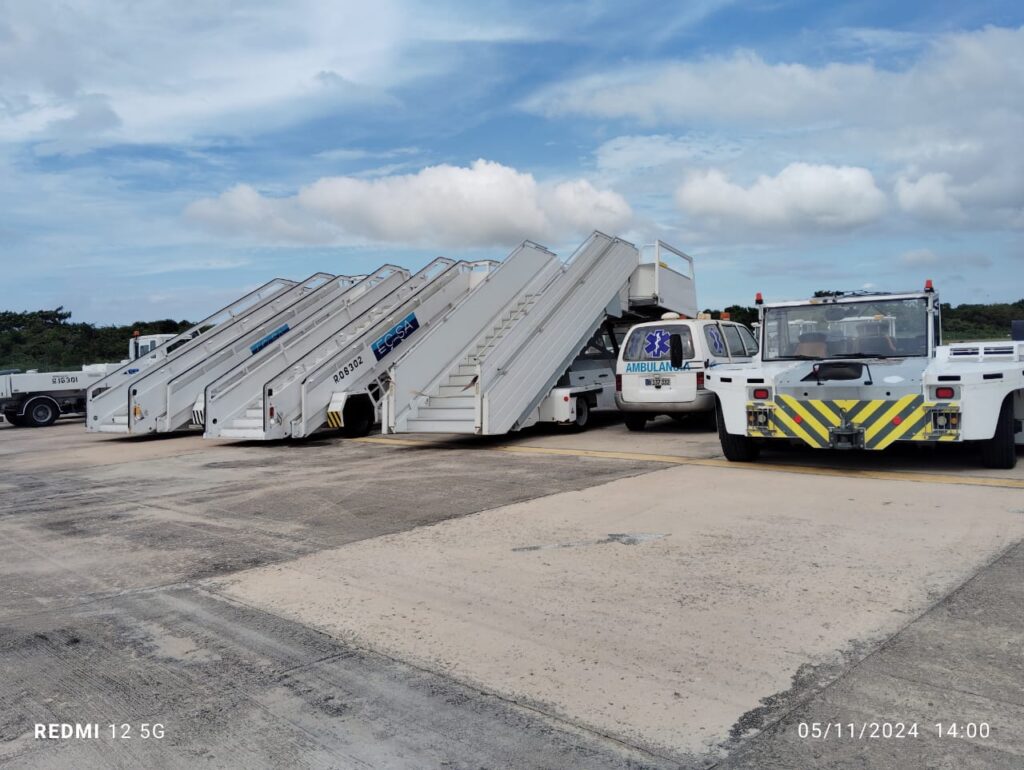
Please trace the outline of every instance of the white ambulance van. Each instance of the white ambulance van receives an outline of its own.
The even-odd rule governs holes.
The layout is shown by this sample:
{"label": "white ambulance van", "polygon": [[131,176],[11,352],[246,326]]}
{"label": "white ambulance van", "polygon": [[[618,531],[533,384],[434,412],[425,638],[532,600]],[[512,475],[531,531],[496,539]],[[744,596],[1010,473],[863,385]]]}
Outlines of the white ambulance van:
{"label": "white ambulance van", "polygon": [[620,347],[616,370],[616,406],[622,411],[629,430],[642,431],[647,421],[661,414],[668,415],[678,420],[690,415],[705,419],[709,429],[714,427],[715,400],[713,394],[704,388],[704,372],[715,366],[733,363],[747,363],[759,352],[756,339],[749,329],[741,324],[727,320],[686,319],[674,313],[666,313],[660,321],[637,324],[630,329]]}

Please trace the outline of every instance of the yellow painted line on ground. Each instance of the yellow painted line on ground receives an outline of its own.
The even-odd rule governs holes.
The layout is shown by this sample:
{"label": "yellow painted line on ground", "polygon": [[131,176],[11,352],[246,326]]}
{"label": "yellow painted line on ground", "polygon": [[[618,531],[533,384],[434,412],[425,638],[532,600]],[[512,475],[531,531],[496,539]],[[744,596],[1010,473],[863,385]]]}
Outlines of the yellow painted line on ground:
{"label": "yellow painted line on ground", "polygon": [[625,460],[680,465],[687,465],[848,478],[857,478],[924,483],[962,485],[1018,489],[1024,489],[1024,480],[912,471],[890,471],[832,468],[771,463],[737,463],[723,459],[690,457],[677,455],[512,445],[497,445],[478,447],[451,445],[422,440],[376,437],[350,439],[361,442],[401,446],[434,446],[440,449],[470,449],[474,451],[499,451],[512,453]]}

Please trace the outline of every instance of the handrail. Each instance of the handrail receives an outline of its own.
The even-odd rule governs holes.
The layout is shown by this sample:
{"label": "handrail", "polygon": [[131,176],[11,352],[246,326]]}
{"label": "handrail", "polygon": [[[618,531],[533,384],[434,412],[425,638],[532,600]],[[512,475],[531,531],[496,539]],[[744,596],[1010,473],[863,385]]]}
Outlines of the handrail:
{"label": "handrail", "polygon": [[[392,383],[386,399],[386,429],[393,428],[397,422],[410,408],[417,395],[436,385],[492,325],[494,320],[521,294],[524,286],[552,265],[559,264],[556,255],[536,243],[524,241],[500,264],[484,278],[477,290],[439,319],[417,344],[393,363],[389,370]],[[452,322],[458,318],[471,319],[460,328],[453,327]],[[496,299],[502,308],[496,313],[493,307]],[[487,318],[486,327],[478,318]]]}

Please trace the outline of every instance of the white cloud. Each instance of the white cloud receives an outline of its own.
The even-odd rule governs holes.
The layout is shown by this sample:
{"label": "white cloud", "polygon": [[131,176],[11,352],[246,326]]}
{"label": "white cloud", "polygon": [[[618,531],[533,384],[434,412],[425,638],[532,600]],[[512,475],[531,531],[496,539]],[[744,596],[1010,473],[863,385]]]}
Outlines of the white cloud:
{"label": "white cloud", "polygon": [[972,254],[953,256],[942,256],[927,248],[921,248],[904,252],[897,257],[897,261],[900,265],[910,268],[937,266],[942,266],[946,268],[954,267],[990,268],[993,264],[992,259],[983,254]]}
{"label": "white cloud", "polygon": [[948,188],[952,178],[950,174],[934,172],[922,175],[915,182],[902,175],[897,181],[895,189],[898,203],[904,211],[927,220],[938,221],[961,221],[964,216],[960,203],[952,196]]}
{"label": "white cloud", "polygon": [[935,265],[941,262],[941,258],[929,249],[917,249],[905,252],[899,256],[897,261],[902,265],[906,267],[922,267]]}
{"label": "white cloud", "polygon": [[712,135],[698,135],[676,136],[665,134],[651,135],[629,135],[619,136],[605,142],[595,151],[595,160],[600,171],[615,174],[645,172],[650,169],[690,162],[706,162],[732,158],[739,154],[740,148],[736,142]]}
{"label": "white cloud", "polygon": [[452,247],[507,245],[526,239],[549,241],[600,229],[614,232],[627,225],[633,215],[627,202],[615,192],[597,189],[585,179],[539,184],[532,175],[482,158],[468,167],[441,165],[421,169],[418,173],[367,179],[345,176],[321,178],[289,198],[268,198],[245,184],[230,189],[217,198],[197,200],[186,209],[186,216],[216,231],[256,239],[295,243],[364,241]]}
{"label": "white cloud", "polygon": [[[546,87],[525,102],[526,109],[549,115],[581,114],[607,118],[629,118],[660,124],[757,123],[767,129],[821,122],[878,123],[901,124],[908,117],[932,116],[948,123],[950,105],[974,105],[989,113],[995,108],[1024,107],[1024,29],[988,28],[977,32],[953,34],[938,39],[908,68],[898,71],[883,69],[871,63],[829,63],[816,67],[798,63],[770,63],[755,52],[741,49],[727,56],[709,56],[698,60],[670,61],[595,74]],[[977,116],[960,114],[955,118],[969,122]]]}
{"label": "white cloud", "polygon": [[879,218],[885,210],[886,196],[878,188],[871,173],[863,168],[794,163],[787,166],[775,176],[761,176],[747,188],[734,183],[721,171],[714,169],[693,173],[677,190],[676,199],[679,206],[694,219],[706,218],[716,223],[757,228],[785,228],[839,230],[860,226]]}
{"label": "white cloud", "polygon": [[[0,27],[0,141],[59,141],[59,120],[101,121],[108,131],[81,139],[96,146],[117,142],[188,142],[205,136],[250,136],[253,132],[274,130],[344,109],[398,106],[394,91],[450,71],[462,63],[455,49],[460,44],[535,39],[536,31],[516,20],[517,9],[453,8],[447,1],[379,0],[373,3],[298,1],[289,4],[228,2],[192,5],[160,0],[137,0],[113,11],[90,0],[37,0],[27,3],[4,3]],[[85,105],[92,114],[82,114],[81,100],[91,94],[102,94],[109,112],[101,115],[96,105]]]}
{"label": "white cloud", "polygon": [[[690,60],[672,60],[601,71],[545,87],[524,102],[524,109],[552,117],[582,116],[721,135],[735,139],[740,152],[729,161],[735,170],[750,175],[796,161],[867,167],[881,180],[891,181],[900,210],[916,218],[969,228],[1017,228],[1024,225],[1024,153],[1020,153],[1020,138],[1024,133],[1024,28],[988,28],[927,38],[917,35],[895,35],[876,30],[847,30],[859,48],[909,51],[899,68],[883,68],[869,59],[810,65],[797,62],[772,62],[755,52],[743,50]],[[606,143],[597,153],[598,166],[637,154],[643,147],[631,135]],[[661,132],[646,140],[654,155],[676,163],[686,150]],[[692,157],[695,167],[721,165],[721,161]]]}
{"label": "white cloud", "polygon": [[293,199],[279,199],[265,197],[249,185],[238,184],[214,199],[201,199],[190,204],[186,210],[186,217],[203,225],[213,232],[224,235],[236,235],[243,234],[255,240],[266,240],[270,242],[291,242],[308,244],[329,243],[334,237],[319,223],[305,214]]}

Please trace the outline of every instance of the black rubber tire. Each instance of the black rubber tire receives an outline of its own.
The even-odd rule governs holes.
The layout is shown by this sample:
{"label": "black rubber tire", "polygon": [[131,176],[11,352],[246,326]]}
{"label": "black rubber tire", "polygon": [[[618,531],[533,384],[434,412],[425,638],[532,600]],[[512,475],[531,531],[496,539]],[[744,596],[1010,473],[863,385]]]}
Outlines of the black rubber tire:
{"label": "black rubber tire", "polygon": [[628,430],[633,431],[644,431],[648,418],[645,414],[639,413],[625,413],[624,418],[625,424]]}
{"label": "black rubber tire", "polygon": [[356,398],[346,402],[342,415],[343,420],[342,435],[349,438],[356,438],[368,435],[374,422],[374,411],[371,403],[365,398]]}
{"label": "black rubber tire", "polygon": [[25,423],[22,418],[14,414],[5,414],[5,420],[15,427],[25,427]]}
{"label": "black rubber tire", "polygon": [[586,429],[590,422],[590,405],[585,396],[580,396],[576,398],[576,418],[572,425],[574,430],[581,431]]}
{"label": "black rubber tire", "polygon": [[1013,394],[1005,398],[998,416],[995,433],[992,438],[981,442],[981,460],[985,467],[997,469],[1012,469],[1016,466],[1015,423],[1013,409]]}
{"label": "black rubber tire", "polygon": [[689,421],[689,416],[685,414],[681,413],[673,413],[669,415],[672,420],[678,424],[687,424]]}
{"label": "black rubber tire", "polygon": [[716,407],[715,411],[718,433],[722,450],[726,459],[732,462],[753,462],[757,460],[761,449],[750,437],[732,434],[726,431],[725,422],[719,402],[716,399]]}
{"label": "black rubber tire", "polygon": [[700,415],[701,424],[709,431],[716,431],[718,423],[717,410],[713,409],[702,413]]}
{"label": "black rubber tire", "polygon": [[47,398],[36,398],[29,401],[26,405],[22,418],[27,426],[32,427],[44,427],[54,424],[60,415],[60,411],[56,404],[51,400]]}

